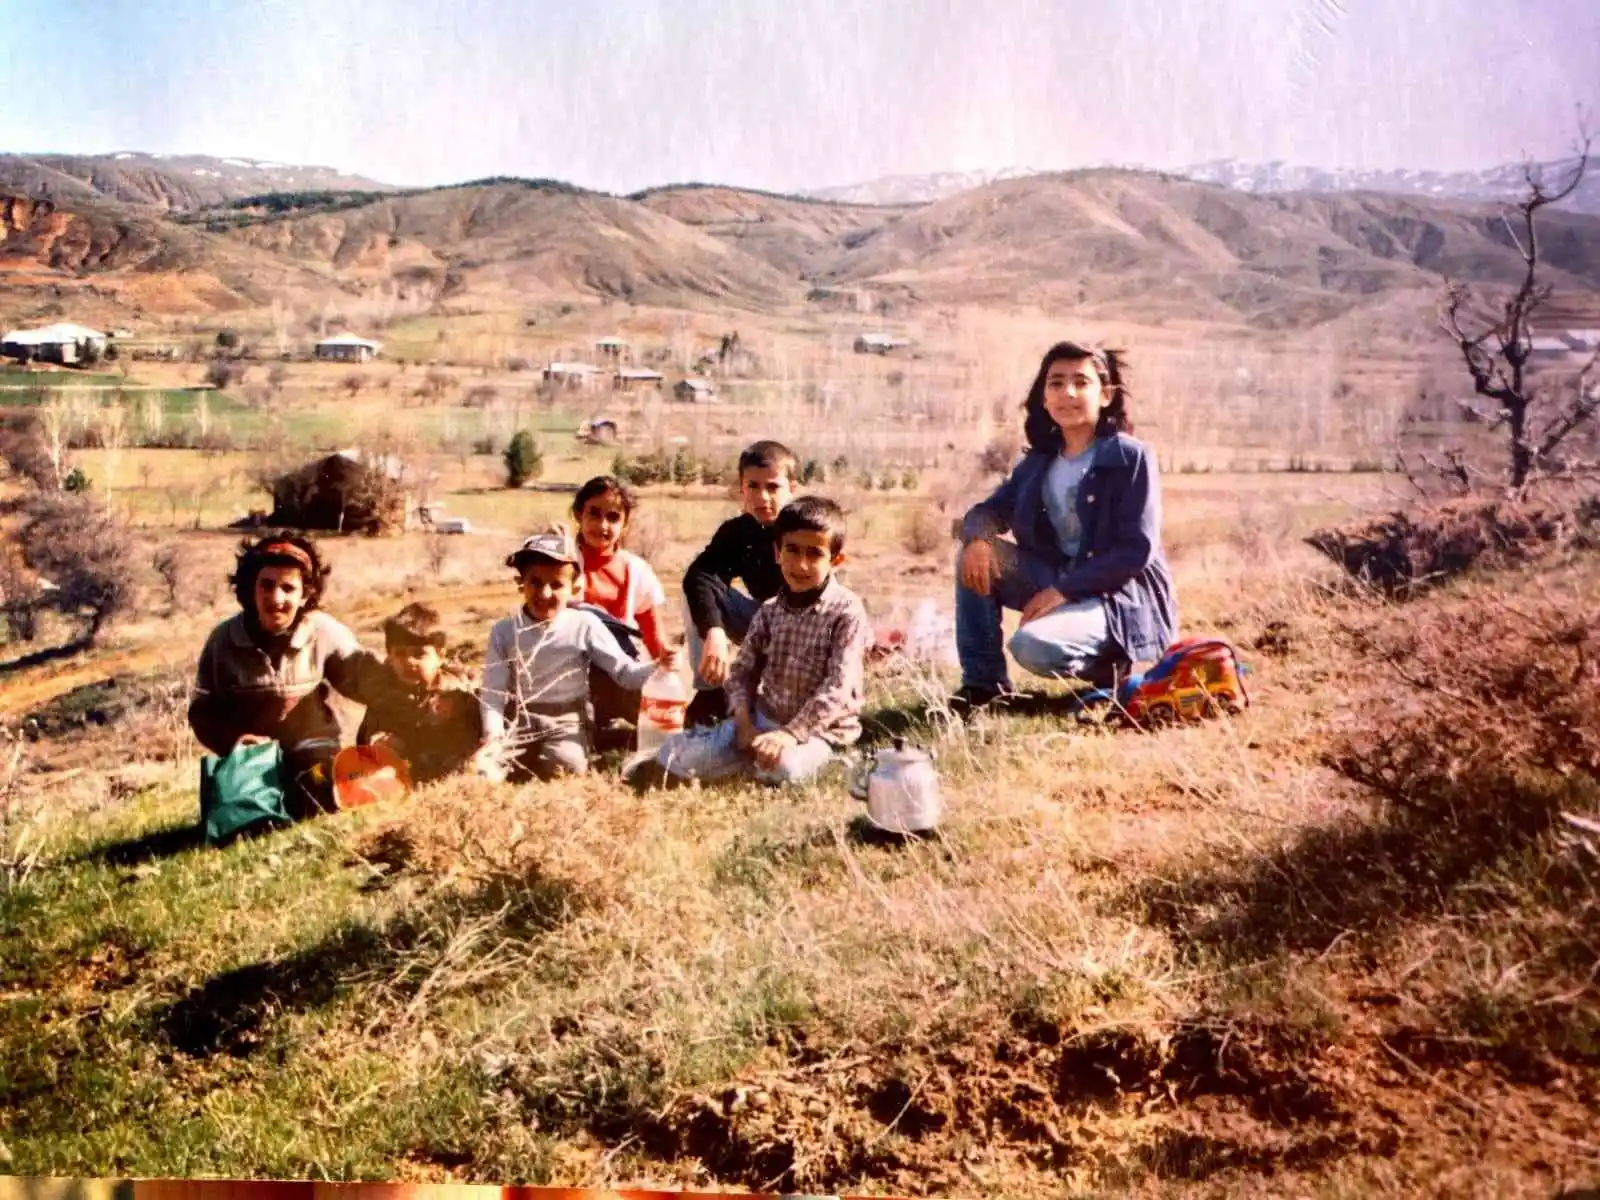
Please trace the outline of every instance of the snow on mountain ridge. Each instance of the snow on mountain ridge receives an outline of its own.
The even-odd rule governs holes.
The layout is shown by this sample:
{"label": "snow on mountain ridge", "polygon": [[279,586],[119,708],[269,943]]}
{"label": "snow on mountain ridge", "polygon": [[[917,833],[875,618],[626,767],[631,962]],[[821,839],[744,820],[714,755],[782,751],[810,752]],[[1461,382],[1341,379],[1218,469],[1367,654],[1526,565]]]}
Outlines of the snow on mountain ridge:
{"label": "snow on mountain ridge", "polygon": [[[1446,171],[1421,168],[1328,168],[1281,162],[1251,163],[1228,159],[1215,159],[1161,173],[1257,194],[1299,191],[1336,193],[1370,191],[1480,202],[1505,201],[1521,194],[1525,186],[1525,167],[1521,164],[1505,164],[1477,170]],[[803,194],[817,199],[860,204],[902,204],[929,203],[963,191],[1005,180],[1043,173],[1031,167],[1010,167],[985,170],[890,176],[846,186],[818,189]],[[1578,212],[1600,213],[1600,170],[1591,172],[1567,205]],[[1533,165],[1545,181],[1562,180],[1577,160],[1569,158]],[[1122,169],[1146,169],[1133,164],[1116,164]]]}

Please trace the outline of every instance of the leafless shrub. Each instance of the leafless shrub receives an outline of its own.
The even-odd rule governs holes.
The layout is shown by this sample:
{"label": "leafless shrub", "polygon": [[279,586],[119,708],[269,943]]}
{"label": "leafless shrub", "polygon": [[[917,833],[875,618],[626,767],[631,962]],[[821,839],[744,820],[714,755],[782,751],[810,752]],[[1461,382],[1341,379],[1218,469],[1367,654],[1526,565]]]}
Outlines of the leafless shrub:
{"label": "leafless shrub", "polygon": [[419,392],[427,399],[436,400],[442,396],[455,385],[455,380],[448,372],[437,369],[430,369],[425,375],[422,383],[419,388]]}
{"label": "leafless shrub", "polygon": [[186,611],[196,598],[196,575],[192,555],[188,554],[180,544],[173,542],[166,542],[156,548],[152,558],[152,566],[163,587],[169,614],[176,614]]}
{"label": "leafless shrub", "polygon": [[441,578],[448,563],[453,554],[453,548],[450,536],[434,531],[427,534],[424,541],[425,558],[429,572],[436,580]]}
{"label": "leafless shrub", "polygon": [[38,418],[31,413],[8,414],[0,423],[0,460],[11,475],[41,489],[52,489],[56,487],[58,478],[55,464],[46,442],[44,430]]}
{"label": "leafless shrub", "polygon": [[51,603],[66,615],[82,615],[87,621],[82,641],[91,647],[107,623],[127,610],[135,599],[139,569],[135,537],[103,504],[83,494],[36,494],[25,506],[19,540],[26,563],[55,587],[50,594]]}
{"label": "leafless shrub", "polygon": [[38,614],[43,604],[43,594],[36,575],[26,566],[16,546],[0,546],[0,617],[4,618],[10,640],[31,643],[38,637]]}
{"label": "leafless shrub", "polygon": [[993,439],[984,449],[981,456],[981,466],[986,473],[1003,475],[1009,472],[1021,452],[1021,439],[1017,433],[1007,433]]}
{"label": "leafless shrub", "polygon": [[345,375],[340,385],[354,398],[366,386],[367,380],[365,374],[359,371],[351,371]]}
{"label": "leafless shrub", "polygon": [[1478,566],[1503,566],[1525,563],[1593,523],[1591,500],[1571,511],[1507,500],[1484,501],[1459,500],[1412,511],[1397,511],[1372,521],[1316,531],[1305,542],[1338,564],[1347,574],[1388,595],[1404,598]]}

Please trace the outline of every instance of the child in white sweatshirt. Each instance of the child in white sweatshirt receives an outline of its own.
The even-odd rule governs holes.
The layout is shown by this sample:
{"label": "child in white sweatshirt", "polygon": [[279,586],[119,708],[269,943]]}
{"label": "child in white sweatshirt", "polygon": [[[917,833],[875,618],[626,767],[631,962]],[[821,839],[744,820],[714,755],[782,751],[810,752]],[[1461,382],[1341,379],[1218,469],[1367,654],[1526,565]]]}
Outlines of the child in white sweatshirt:
{"label": "child in white sweatshirt", "polygon": [[569,608],[581,570],[581,560],[570,534],[560,525],[526,540],[505,562],[516,572],[524,603],[516,613],[494,624],[489,637],[480,699],[486,744],[478,759],[481,773],[518,782],[533,777],[546,780],[561,774],[581,774],[589,768],[589,742],[586,719],[590,666],[596,666],[621,687],[638,692],[659,665],[675,666],[678,651],[666,650],[659,663],[630,659],[595,613]]}

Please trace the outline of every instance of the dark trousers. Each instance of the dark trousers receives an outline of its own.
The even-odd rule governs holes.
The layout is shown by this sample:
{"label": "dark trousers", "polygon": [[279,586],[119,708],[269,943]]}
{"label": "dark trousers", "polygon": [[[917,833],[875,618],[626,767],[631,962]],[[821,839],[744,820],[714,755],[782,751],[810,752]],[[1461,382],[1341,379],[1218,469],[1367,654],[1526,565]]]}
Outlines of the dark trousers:
{"label": "dark trousers", "polygon": [[[635,745],[641,693],[623,688],[597,667],[590,667],[589,678],[593,741],[597,750],[621,749],[630,751]],[[624,652],[636,660],[641,656],[642,643],[640,631],[592,605],[578,605],[577,607],[595,614],[615,637]],[[612,730],[612,725],[617,722],[626,723],[632,731]]]}

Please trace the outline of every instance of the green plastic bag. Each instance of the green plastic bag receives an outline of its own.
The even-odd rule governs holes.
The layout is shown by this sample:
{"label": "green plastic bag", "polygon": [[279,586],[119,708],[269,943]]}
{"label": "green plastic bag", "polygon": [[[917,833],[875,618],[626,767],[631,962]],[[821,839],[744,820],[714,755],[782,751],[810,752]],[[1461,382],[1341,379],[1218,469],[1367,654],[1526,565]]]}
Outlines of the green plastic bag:
{"label": "green plastic bag", "polygon": [[200,793],[202,827],[206,843],[214,845],[264,821],[288,826],[292,821],[285,808],[283,752],[279,742],[271,741],[236,748],[226,757],[207,755],[202,758]]}

